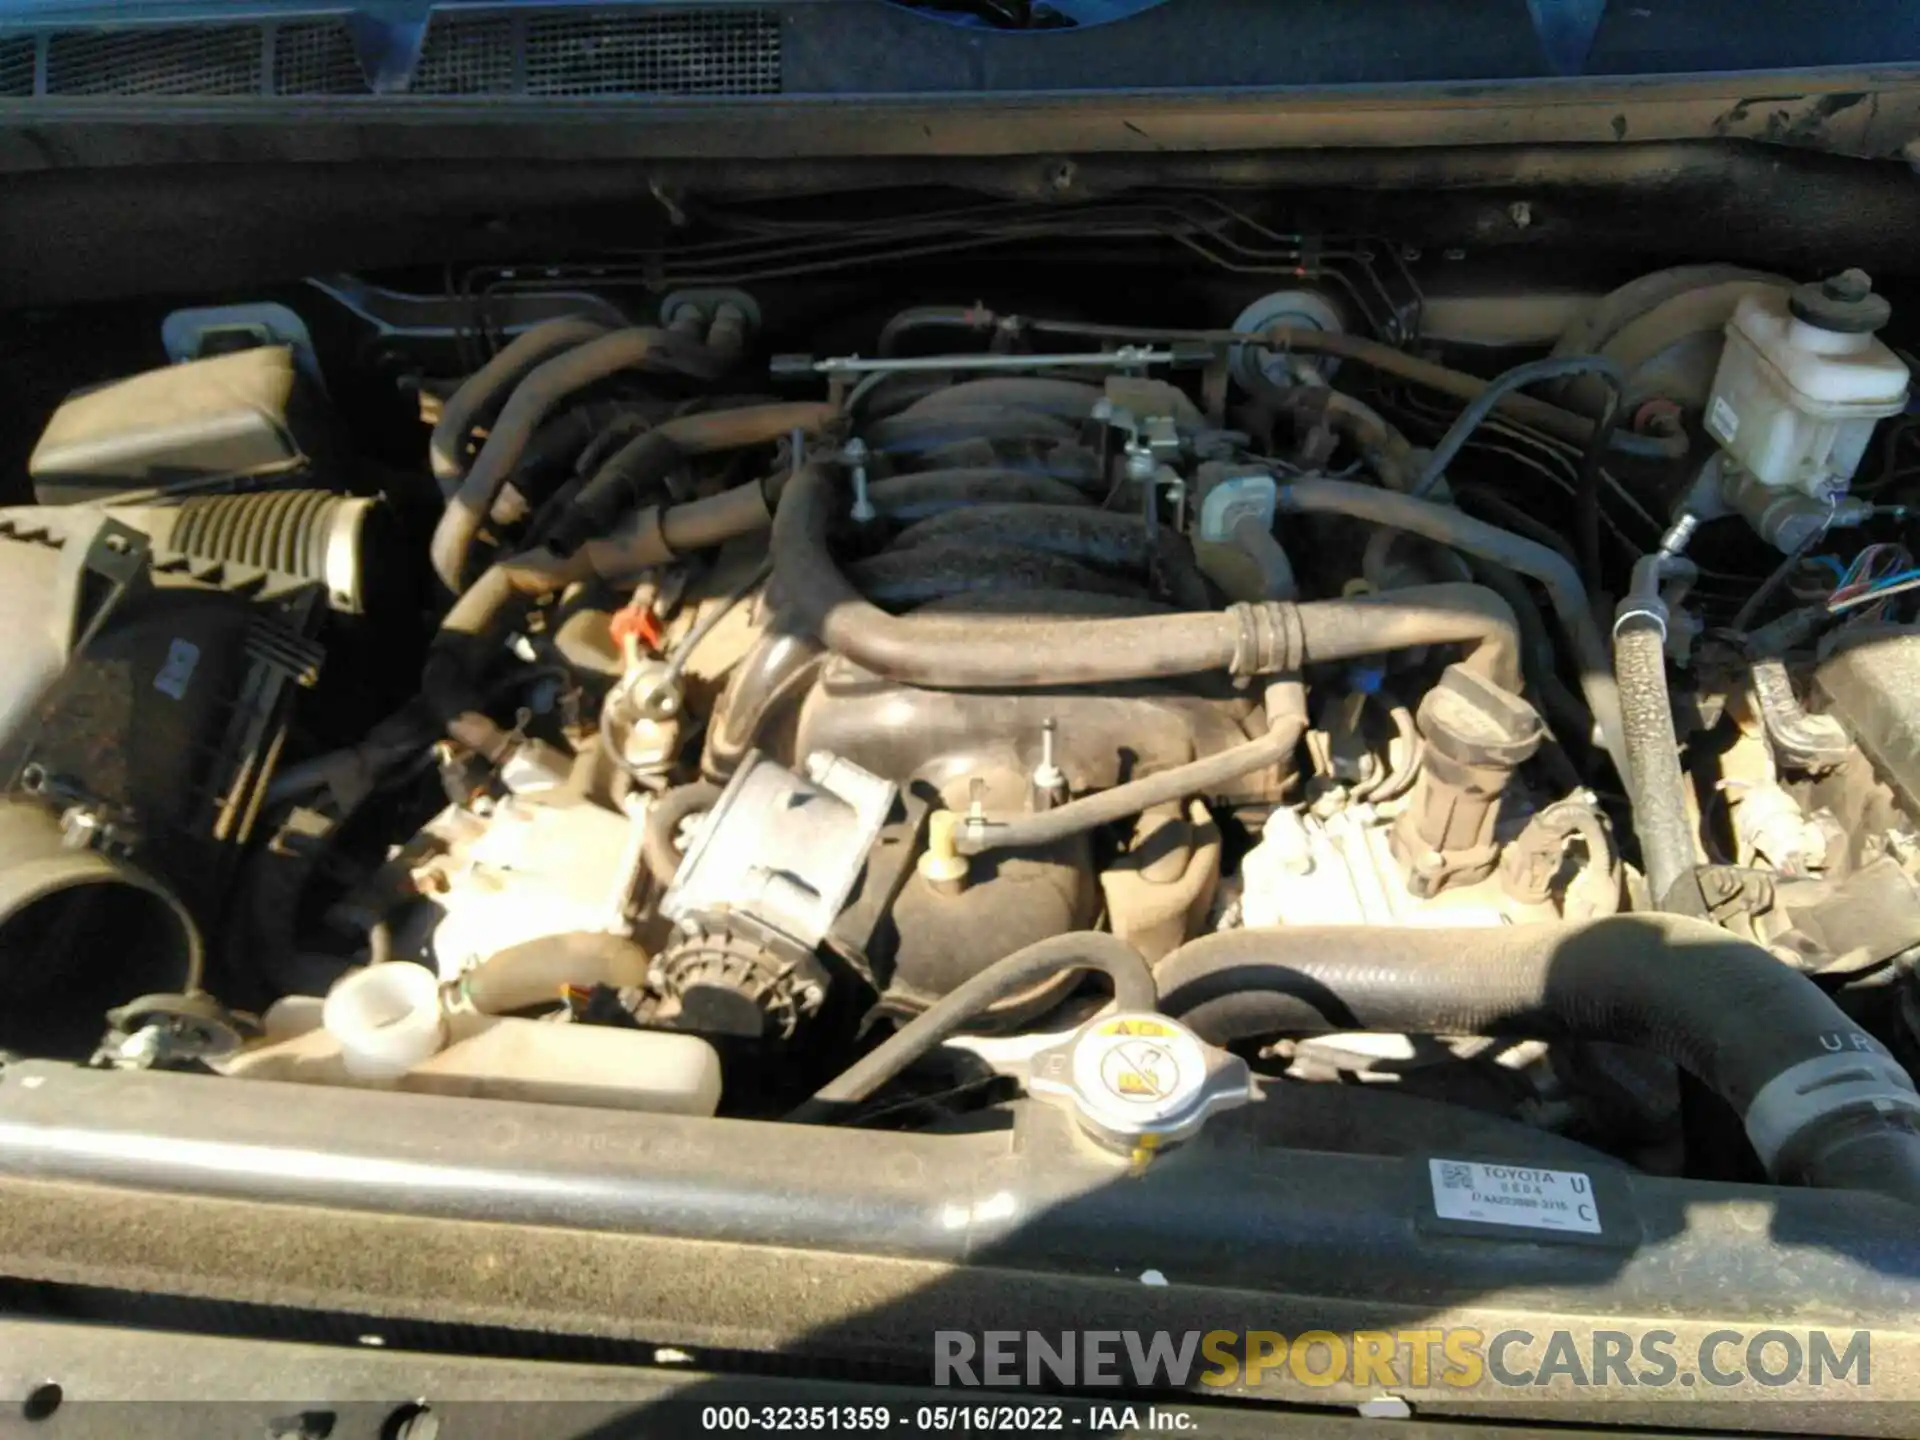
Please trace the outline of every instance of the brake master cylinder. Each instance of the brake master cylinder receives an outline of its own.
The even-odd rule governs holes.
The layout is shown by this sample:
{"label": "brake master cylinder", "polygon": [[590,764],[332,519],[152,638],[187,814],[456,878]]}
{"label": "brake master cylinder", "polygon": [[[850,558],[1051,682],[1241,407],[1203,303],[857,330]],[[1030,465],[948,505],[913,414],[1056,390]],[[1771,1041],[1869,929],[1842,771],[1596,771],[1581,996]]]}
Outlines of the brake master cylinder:
{"label": "brake master cylinder", "polygon": [[1878,419],[1902,412],[1908,399],[1908,368],[1876,334],[1890,320],[1890,307],[1864,272],[1856,269],[1786,291],[1769,288],[1743,297],[1726,328],[1726,343],[1707,404],[1706,427],[1742,474],[1727,479],[1748,494],[1745,502],[1730,492],[1728,497],[1743,513],[1791,491],[1826,505],[1845,492],[1864,454]]}

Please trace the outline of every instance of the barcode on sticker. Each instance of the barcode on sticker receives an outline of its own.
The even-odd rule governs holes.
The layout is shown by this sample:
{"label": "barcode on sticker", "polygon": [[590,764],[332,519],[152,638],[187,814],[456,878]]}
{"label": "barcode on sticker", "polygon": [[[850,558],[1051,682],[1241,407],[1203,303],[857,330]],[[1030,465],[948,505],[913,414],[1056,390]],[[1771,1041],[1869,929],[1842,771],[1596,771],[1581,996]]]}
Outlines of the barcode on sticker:
{"label": "barcode on sticker", "polygon": [[1433,1158],[1429,1163],[1435,1215],[1443,1219],[1461,1220],[1545,1230],[1599,1234],[1603,1232],[1591,1178],[1585,1173],[1553,1170],[1521,1164],[1491,1164]]}
{"label": "barcode on sticker", "polygon": [[1436,1161],[1439,1182],[1444,1189],[1467,1190],[1472,1188],[1473,1175],[1472,1166],[1458,1162],[1446,1161]]}
{"label": "barcode on sticker", "polygon": [[1724,396],[1715,396],[1709,411],[1707,429],[1723,442],[1730,443],[1736,438],[1739,427],[1739,415]]}

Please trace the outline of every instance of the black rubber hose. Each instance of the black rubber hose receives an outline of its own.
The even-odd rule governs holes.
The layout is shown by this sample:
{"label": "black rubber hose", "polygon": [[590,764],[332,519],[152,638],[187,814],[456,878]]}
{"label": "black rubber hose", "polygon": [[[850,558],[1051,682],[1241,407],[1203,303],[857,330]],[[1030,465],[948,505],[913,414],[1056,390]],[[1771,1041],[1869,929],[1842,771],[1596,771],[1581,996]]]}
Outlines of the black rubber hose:
{"label": "black rubber hose", "polygon": [[[1586,924],[1477,929],[1298,927],[1225,931],[1186,944],[1155,967],[1162,1009],[1215,1045],[1281,1033],[1341,1030],[1585,1040],[1627,1045],[1662,1055],[1701,1080],[1740,1112],[1770,1174],[1814,1184],[1858,1184],[1920,1202],[1920,1136],[1913,1127],[1920,1103],[1905,1072],[1810,980],[1761,949],[1712,925],[1676,916],[1632,914]],[[1857,1162],[1867,1150],[1894,1157],[1874,1177]]]}
{"label": "black rubber hose", "polygon": [[675,644],[667,659],[667,675],[677,680],[699,647],[731,612],[765,584],[771,573],[771,561],[759,565],[719,599],[719,603],[708,609]]}
{"label": "black rubber hose", "polygon": [[1572,563],[1577,563],[1577,557],[1553,525],[1514,502],[1484,486],[1453,486],[1454,502],[1467,512],[1485,516],[1489,523],[1504,527],[1525,538],[1555,551]]}
{"label": "black rubber hose", "polygon": [[1828,537],[1825,528],[1811,531],[1766,577],[1739,607],[1728,628],[1737,633],[1746,631],[1802,563]]}
{"label": "black rubber hose", "polygon": [[1695,846],[1685,798],[1686,786],[1667,686],[1664,627],[1650,614],[1635,612],[1624,614],[1615,631],[1614,658],[1627,764],[1622,774],[1630,797],[1633,824],[1654,905],[1664,907],[1695,864]]}
{"label": "black rubber hose", "polygon": [[581,459],[602,436],[644,426],[644,418],[629,402],[611,400],[583,401],[562,411],[542,426],[530,440],[512,480],[502,488],[489,513],[489,525],[504,527],[520,524],[572,478]]}
{"label": "black rubber hose", "polygon": [[690,816],[711,809],[720,796],[721,786],[704,780],[670,789],[653,798],[646,806],[642,837],[642,854],[649,871],[662,891],[672,885],[683,855],[675,843],[681,825]]}
{"label": "black rubber hose", "polygon": [[1433,645],[1467,645],[1460,663],[1503,690],[1517,694],[1521,688],[1521,632],[1513,609],[1493,589],[1469,583],[1447,582],[1303,603],[1297,606],[1304,664],[1331,663]]}
{"label": "black rubber hose", "polygon": [[[1518,641],[1512,614],[1497,597],[1478,587],[1437,587],[1434,591],[1290,604],[1239,605],[1226,610],[1110,619],[920,615],[896,618],[868,602],[840,570],[828,550],[827,534],[834,508],[834,484],[824,469],[810,465],[788,483],[774,518],[771,545],[779,594],[789,625],[817,637],[830,650],[887,679],[938,689],[1035,688],[1183,676],[1225,669],[1241,675],[1281,673],[1311,660],[1351,658],[1411,644],[1467,641],[1505,658],[1487,673],[1505,688],[1517,689]],[[1434,511],[1458,525],[1477,525],[1452,509],[1389,496],[1421,512]],[[1335,486],[1368,497],[1382,494],[1365,486]]]}
{"label": "black rubber hose", "polygon": [[448,501],[431,541],[430,553],[435,572],[451,592],[458,594],[464,587],[464,570],[472,543],[502,489],[516,469],[536,427],[568,398],[624,370],[639,368],[668,371],[711,381],[725,370],[728,360],[657,329],[627,329],[603,333],[545,360],[520,381],[497,418],[482,449]]}
{"label": "black rubber hose", "polygon": [[832,1119],[840,1109],[866,1099],[982,1014],[994,1003],[1069,970],[1097,971],[1109,977],[1119,1012],[1152,1011],[1155,1007],[1155,983],[1144,959],[1131,945],[1111,934],[1088,931],[1055,936],[1026,947],[995,962],[943,997],[789,1114],[790,1121],[809,1123]]}
{"label": "black rubber hose", "polygon": [[391,962],[394,957],[394,940],[390,922],[384,916],[371,922],[367,928],[367,964],[374,965]]}
{"label": "black rubber hose", "polygon": [[1584,448],[1576,480],[1576,511],[1580,564],[1587,583],[1597,594],[1602,588],[1604,579],[1601,544],[1602,517],[1600,499],[1602,461],[1617,431],[1625,394],[1625,383],[1623,374],[1617,383],[1610,385],[1592,438]]}
{"label": "black rubber hose", "polygon": [[606,333],[606,326],[583,317],[563,317],[534,326],[509,343],[459,386],[444,403],[430,439],[429,452],[431,470],[445,497],[451,498],[466,471],[465,446],[475,425],[491,419],[515,388],[543,363]]}
{"label": "black rubber hose", "polygon": [[723,779],[730,777],[742,759],[758,742],[772,714],[789,704],[811,684],[823,659],[822,651],[810,639],[763,629],[757,641],[732,671],[708,725],[701,763],[702,774]]}
{"label": "black rubber hose", "polygon": [[864,599],[837,566],[828,549],[828,530],[837,508],[834,480],[822,466],[806,466],[786,485],[774,517],[771,544],[780,599],[803,632],[814,634],[829,649],[888,679],[939,689],[1033,688],[1182,676],[1260,664],[1261,637],[1250,632],[1273,607],[1119,619],[1062,620],[890,615]]}
{"label": "black rubber hose", "polygon": [[[1615,399],[1610,409],[1616,412],[1627,378],[1616,362],[1594,355],[1551,356],[1522,364],[1499,375],[1466,405],[1427,459],[1409,493],[1423,497],[1432,491],[1463,447],[1503,398],[1527,385],[1594,373],[1606,381]],[[1611,437],[1611,424],[1596,427],[1588,443],[1589,449]]]}
{"label": "black rubber hose", "polygon": [[616,990],[645,984],[649,956],[626,936],[593,932],[566,932],[512,945],[476,963],[460,974],[458,992],[471,1008],[482,1015],[505,1015],[539,1006],[558,1004],[566,988],[605,986]]}
{"label": "black rubber hose", "polygon": [[557,548],[566,548],[609,530],[622,513],[663,488],[666,478],[690,456],[665,427],[657,426],[633,437],[598,465],[576,493],[572,503],[553,528],[552,539]]}
{"label": "black rubber hose", "polygon": [[[1207,344],[1254,344],[1279,352],[1329,356],[1342,359],[1419,384],[1469,403],[1489,388],[1490,382],[1479,376],[1444,366],[1382,341],[1336,331],[1280,326],[1257,332],[1149,328],[1024,317],[1007,317],[1007,322],[1043,334],[1058,334],[1098,340],[1185,341]],[[1521,393],[1509,393],[1499,398],[1498,409],[1512,418],[1579,446],[1589,443],[1595,432],[1594,421],[1559,406]],[[1649,438],[1620,434],[1614,441],[1619,448]]]}
{"label": "black rubber hose", "polygon": [[1249,511],[1232,522],[1228,540],[1253,567],[1259,594],[1264,599],[1293,601],[1299,597],[1298,579],[1289,554],[1273,534],[1268,520]]}
{"label": "black rubber hose", "polygon": [[[1583,702],[1567,689],[1557,673],[1556,651],[1544,617],[1520,575],[1504,566],[1475,558],[1466,566],[1473,579],[1497,592],[1513,612],[1521,632],[1525,674],[1530,690],[1528,697],[1552,724],[1556,739],[1563,745],[1571,741],[1583,747],[1591,742],[1594,720]],[[1455,501],[1470,511],[1485,508],[1491,521],[1562,555],[1571,565],[1573,557],[1553,530],[1503,499],[1479,487],[1459,487]],[[1394,537],[1394,532],[1382,529],[1369,544],[1369,559],[1380,537]],[[1571,779],[1567,788],[1578,788],[1578,776]]]}
{"label": "black rubber hose", "polygon": [[[1266,735],[1215,754],[1036,813],[988,822],[985,826],[963,826],[955,833],[959,853],[970,856],[1011,849],[1045,846],[1186,797],[1211,795],[1244,776],[1281,764],[1291,771],[1290,761],[1310,722],[1303,705],[1273,714]],[[1269,700],[1269,713],[1279,709]]]}
{"label": "black rubber hose", "polygon": [[1325,424],[1336,436],[1342,437],[1390,490],[1405,492],[1415,483],[1419,467],[1416,453],[1404,434],[1376,410],[1342,391],[1320,386],[1291,388],[1282,395],[1283,404],[1299,425]]}
{"label": "black rubber hose", "polygon": [[1556,650],[1544,616],[1519,575],[1499,565],[1475,559],[1469,567],[1476,581],[1497,592],[1508,604],[1520,626],[1524,673],[1531,693],[1527,696],[1552,725],[1556,740],[1562,745],[1570,743],[1583,748],[1592,741],[1594,719],[1583,701],[1566,688],[1557,671]]}
{"label": "black rubber hose", "polygon": [[876,339],[876,354],[883,358],[893,358],[897,353],[899,342],[906,336],[916,331],[932,329],[957,330],[970,333],[990,332],[996,322],[993,312],[974,306],[920,306],[901,311],[885,323]]}
{"label": "black rubber hose", "polygon": [[1281,485],[1277,496],[1280,510],[1296,513],[1334,514],[1408,531],[1531,578],[1542,586],[1568,640],[1581,686],[1605,751],[1624,780],[1628,773],[1619,702],[1605,640],[1593,617],[1587,592],[1576,569],[1557,552],[1469,516],[1455,508],[1366,485],[1327,480],[1301,480]]}
{"label": "black rubber hose", "polygon": [[[1298,606],[1305,657],[1309,663],[1346,660],[1391,650],[1463,642],[1471,647],[1461,663],[1514,694],[1520,687],[1519,638],[1514,615],[1497,594],[1478,586],[1445,583]],[[1289,760],[1309,725],[1297,683],[1285,682],[1268,688],[1268,734],[1232,748],[1038,813],[962,827],[956,837],[959,850],[968,855],[1047,844],[1114,822],[1156,805],[1215,792],[1244,776]]]}
{"label": "black rubber hose", "polygon": [[451,738],[496,765],[514,749],[514,737],[484,712],[486,700],[480,679],[508,631],[535,600],[591,574],[585,555],[561,557],[548,552],[531,552],[490,566],[449,610],[430,645],[421,686],[426,705]]}

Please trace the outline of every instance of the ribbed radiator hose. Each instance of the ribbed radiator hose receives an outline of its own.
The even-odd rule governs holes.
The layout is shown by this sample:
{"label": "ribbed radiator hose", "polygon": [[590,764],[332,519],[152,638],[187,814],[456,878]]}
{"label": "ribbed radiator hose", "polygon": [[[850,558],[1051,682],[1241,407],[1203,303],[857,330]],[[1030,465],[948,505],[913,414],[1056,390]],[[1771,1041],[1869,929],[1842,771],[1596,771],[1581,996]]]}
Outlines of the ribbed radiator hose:
{"label": "ribbed radiator hose", "polygon": [[1276,1034],[1349,1030],[1595,1041],[1627,1045],[1665,1056],[1732,1104],[1769,1174],[1779,1182],[1872,1190],[1920,1205],[1920,1098],[1904,1069],[1811,981],[1763,950],[1709,924],[1672,915],[1639,914],[1585,924],[1479,929],[1296,927],[1226,931],[1191,942],[1163,960],[1154,970],[1161,1008],[1216,1045]]}

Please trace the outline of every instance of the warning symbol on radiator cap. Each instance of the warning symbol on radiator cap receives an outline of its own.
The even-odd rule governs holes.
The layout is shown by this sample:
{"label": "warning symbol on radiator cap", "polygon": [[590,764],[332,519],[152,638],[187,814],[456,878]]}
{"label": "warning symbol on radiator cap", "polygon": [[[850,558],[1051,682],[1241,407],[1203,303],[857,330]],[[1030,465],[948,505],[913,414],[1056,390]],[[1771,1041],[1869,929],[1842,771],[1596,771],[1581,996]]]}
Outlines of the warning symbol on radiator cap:
{"label": "warning symbol on radiator cap", "polygon": [[1146,1040],[1132,1039],[1115,1046],[1106,1053],[1100,1067],[1101,1079],[1111,1093],[1125,1101],[1148,1102],[1163,1100],[1175,1093],[1179,1086],[1180,1066],[1175,1056],[1164,1046]]}
{"label": "warning symbol on radiator cap", "polygon": [[1082,1099],[1080,1104],[1131,1133],[1177,1121],[1201,1100],[1206,1081],[1209,1057],[1197,1038],[1173,1020],[1149,1014],[1125,1014],[1097,1020],[1082,1030],[1073,1043],[1073,1084]]}

